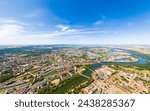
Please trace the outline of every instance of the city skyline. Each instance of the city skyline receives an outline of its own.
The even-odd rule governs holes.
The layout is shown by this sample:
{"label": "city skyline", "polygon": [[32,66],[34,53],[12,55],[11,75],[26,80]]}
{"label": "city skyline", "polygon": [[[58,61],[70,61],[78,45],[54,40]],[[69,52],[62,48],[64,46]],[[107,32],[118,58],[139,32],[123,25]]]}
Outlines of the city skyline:
{"label": "city skyline", "polygon": [[150,41],[150,31],[149,33],[150,27],[150,0],[114,0],[116,1],[110,0],[65,0],[20,0],[0,0],[0,45],[10,45],[17,44],[21,45],[54,44],[103,44],[136,44],[149,45]]}

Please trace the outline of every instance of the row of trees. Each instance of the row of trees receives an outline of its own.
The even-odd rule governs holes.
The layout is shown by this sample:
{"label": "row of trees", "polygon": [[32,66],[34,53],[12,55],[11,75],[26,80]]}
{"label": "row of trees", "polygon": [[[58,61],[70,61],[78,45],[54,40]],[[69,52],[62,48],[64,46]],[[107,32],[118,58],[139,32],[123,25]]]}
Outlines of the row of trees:
{"label": "row of trees", "polygon": [[90,78],[86,80],[85,83],[81,84],[81,83],[77,85],[73,86],[72,87],[72,88],[67,91],[67,93],[72,94],[79,94],[82,90],[84,88],[88,86],[89,86],[89,83],[90,85],[93,81],[93,78]]}
{"label": "row of trees", "polygon": [[8,80],[13,77],[13,74],[11,73],[6,73],[4,74],[0,74],[0,82],[4,82],[4,81]]}

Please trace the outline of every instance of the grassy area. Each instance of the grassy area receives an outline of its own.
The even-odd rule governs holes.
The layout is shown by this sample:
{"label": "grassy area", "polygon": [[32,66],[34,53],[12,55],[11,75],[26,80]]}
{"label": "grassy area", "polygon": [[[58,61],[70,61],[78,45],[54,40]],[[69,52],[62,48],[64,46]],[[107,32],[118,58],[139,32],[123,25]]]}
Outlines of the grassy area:
{"label": "grassy area", "polygon": [[140,70],[136,67],[130,68],[126,68],[121,66],[121,68],[127,72],[135,73],[140,74],[146,74],[150,75],[150,70]]}
{"label": "grassy area", "polygon": [[87,78],[80,76],[74,76],[74,78],[73,76],[71,80],[67,82],[55,91],[54,94],[61,94],[68,93],[68,90],[77,85],[81,84],[87,80]]}
{"label": "grassy area", "polygon": [[59,72],[64,71],[64,69],[60,69],[56,70],[50,71],[44,74],[43,77],[49,76],[55,74]]}
{"label": "grassy area", "polygon": [[119,65],[121,66],[117,65],[108,65],[108,66],[117,70],[122,70],[129,73],[135,73],[141,75],[139,76],[144,76],[144,74],[148,74],[146,75],[150,77],[150,70],[146,69],[140,69],[142,68],[138,69],[140,68],[135,65],[131,65],[133,66],[129,67],[125,65]]}

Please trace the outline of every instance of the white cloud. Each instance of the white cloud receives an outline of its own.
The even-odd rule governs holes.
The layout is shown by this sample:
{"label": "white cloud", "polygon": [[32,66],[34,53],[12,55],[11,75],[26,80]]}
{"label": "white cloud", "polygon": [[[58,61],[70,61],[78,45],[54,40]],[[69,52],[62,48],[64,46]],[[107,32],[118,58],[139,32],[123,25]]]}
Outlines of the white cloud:
{"label": "white cloud", "polygon": [[0,40],[3,40],[12,39],[21,35],[26,32],[25,29],[25,25],[24,27],[23,23],[18,22],[12,19],[2,19],[1,17],[0,22]]}
{"label": "white cloud", "polygon": [[100,25],[104,23],[104,20],[100,20],[96,22],[95,21],[94,25]]}
{"label": "white cloud", "polygon": [[95,25],[99,25],[103,24],[106,17],[103,15],[102,15],[100,19],[93,24]]}
{"label": "white cloud", "polygon": [[90,27],[92,28],[82,27],[78,28],[74,28],[70,26],[62,25],[56,25],[57,29],[52,31],[52,30],[47,31],[43,32],[39,32],[38,30],[35,32],[32,31],[32,29],[30,29],[29,25],[25,23],[23,23],[13,19],[2,19],[1,17],[0,22],[0,44],[40,44],[40,42],[43,43],[48,43],[48,41],[53,41],[62,40],[62,38],[68,38],[68,40],[70,40],[69,38],[73,38],[73,39],[77,38],[92,37],[103,35],[107,35],[113,32],[105,30],[101,30],[98,28]]}
{"label": "white cloud", "polygon": [[22,22],[20,22],[10,18],[0,18],[0,25],[7,24],[11,24],[24,25],[30,25]]}
{"label": "white cloud", "polygon": [[15,21],[17,20],[9,19],[2,19],[1,17],[0,22],[0,44],[4,42],[15,42],[13,43],[18,42],[16,43],[23,41],[27,41],[32,42],[32,40],[34,40],[33,42],[37,40],[41,40],[41,43],[43,39],[49,39],[59,37],[69,36],[76,35],[73,37],[79,37],[79,35],[77,34],[81,34],[76,32],[78,32],[78,30],[69,28],[68,26],[62,25],[57,25],[57,26],[59,30],[54,31],[42,32],[38,32],[38,31],[33,33],[29,28],[30,31],[27,31],[28,27],[29,29],[28,25],[21,22]]}
{"label": "white cloud", "polygon": [[69,26],[62,25],[59,25],[55,26],[59,29],[61,30],[59,31],[65,31],[69,29]]}
{"label": "white cloud", "polygon": [[57,25],[56,27],[60,30],[58,30],[53,33],[60,35],[65,35],[79,33],[80,31],[80,30],[72,28],[68,27],[70,26],[62,25]]}

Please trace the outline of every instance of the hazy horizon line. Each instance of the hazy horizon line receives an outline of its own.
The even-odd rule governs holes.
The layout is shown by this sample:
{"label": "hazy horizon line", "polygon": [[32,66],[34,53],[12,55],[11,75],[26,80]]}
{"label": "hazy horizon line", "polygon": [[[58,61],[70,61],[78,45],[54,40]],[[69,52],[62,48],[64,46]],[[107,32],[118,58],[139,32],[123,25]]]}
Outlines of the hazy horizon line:
{"label": "hazy horizon line", "polygon": [[130,45],[128,46],[135,45],[140,45],[144,46],[142,45],[147,46],[148,45],[149,47],[150,44],[0,44],[0,46],[28,46],[41,45],[46,45],[44,46],[49,45],[91,45],[95,46],[100,45]]}

